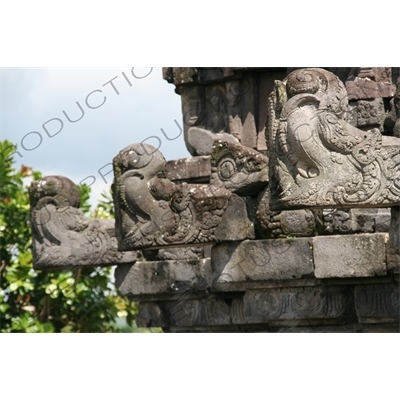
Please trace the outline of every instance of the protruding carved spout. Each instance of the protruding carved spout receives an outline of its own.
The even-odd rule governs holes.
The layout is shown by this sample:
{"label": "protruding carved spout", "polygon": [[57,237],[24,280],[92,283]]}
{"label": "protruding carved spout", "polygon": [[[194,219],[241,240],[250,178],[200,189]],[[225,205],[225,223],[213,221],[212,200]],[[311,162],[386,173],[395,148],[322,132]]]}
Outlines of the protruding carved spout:
{"label": "protruding carved spout", "polygon": [[124,253],[118,251],[113,220],[96,220],[87,218],[79,208],[80,196],[77,186],[68,178],[61,176],[47,176],[37,182],[32,182],[30,189],[31,214],[30,219],[33,238],[33,263],[35,269],[64,269],[76,267],[89,267],[127,263],[136,261],[137,253],[132,251]]}
{"label": "protruding carved spout", "polygon": [[[126,147],[114,159],[114,170],[115,178],[113,186],[113,192],[116,209],[116,229],[120,250],[127,250],[134,249],[201,245],[228,240],[242,240],[252,236],[252,227],[247,215],[245,204],[243,200],[223,187],[209,185],[183,184],[177,185],[166,178],[166,163],[162,153],[148,144],[140,143]],[[229,218],[233,218],[231,230],[226,229],[230,224]]]}
{"label": "protruding carved spout", "polygon": [[282,82],[277,82],[276,91],[270,95],[270,121],[268,130],[270,154],[271,210],[335,207],[370,207],[391,206],[400,204],[400,139],[394,138],[390,141],[384,141],[378,129],[362,130],[355,127],[346,122],[345,117],[348,106],[347,93],[344,84],[332,73],[321,69],[310,68],[294,71]]}

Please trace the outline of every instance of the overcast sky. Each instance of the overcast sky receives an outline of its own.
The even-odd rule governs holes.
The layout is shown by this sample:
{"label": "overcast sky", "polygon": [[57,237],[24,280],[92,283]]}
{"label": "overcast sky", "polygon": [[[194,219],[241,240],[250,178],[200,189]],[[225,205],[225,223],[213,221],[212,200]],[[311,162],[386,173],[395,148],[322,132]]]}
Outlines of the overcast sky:
{"label": "overcast sky", "polygon": [[[143,141],[158,147],[167,160],[190,156],[184,144],[183,135],[172,141],[167,140],[161,131],[162,128],[168,137],[173,138],[180,134],[180,130],[175,121],[182,127],[182,119],[180,97],[174,91],[174,86],[163,80],[161,68],[142,68],[123,67],[116,69],[73,69],[1,68],[1,87],[2,113],[1,124],[2,140],[7,139],[18,145],[19,154],[15,154],[16,166],[25,165],[40,171],[45,175],[65,175],[78,184],[83,180],[92,187],[92,201],[98,198],[101,191],[109,189],[113,176],[111,165],[107,165],[119,151],[130,144]],[[146,139],[153,136],[158,138]]]}

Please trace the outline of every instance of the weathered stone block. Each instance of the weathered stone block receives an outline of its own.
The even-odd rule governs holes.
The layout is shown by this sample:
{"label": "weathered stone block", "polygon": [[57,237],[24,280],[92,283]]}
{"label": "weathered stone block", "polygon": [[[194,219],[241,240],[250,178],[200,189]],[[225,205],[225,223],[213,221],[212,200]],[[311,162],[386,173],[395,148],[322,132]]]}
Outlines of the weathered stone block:
{"label": "weathered stone block", "polygon": [[255,237],[253,224],[248,217],[246,204],[243,199],[235,194],[232,194],[229,199],[226,209],[218,225],[215,230],[215,242],[227,242],[240,240],[253,239]]}
{"label": "weathered stone block", "polygon": [[252,323],[270,322],[276,320],[290,321],[290,325],[305,324],[300,320],[329,319],[341,319],[350,317],[352,313],[353,298],[352,293],[350,288],[342,287],[307,287],[305,288],[287,288],[258,291],[260,290],[247,291],[244,297],[244,317],[247,322]]}
{"label": "weathered stone block", "polygon": [[387,98],[394,96],[394,86],[392,83],[392,72],[390,67],[359,67],[352,70],[351,75],[346,82],[346,87],[348,94],[350,100],[357,99],[364,99]]}
{"label": "weathered stone block", "polygon": [[360,285],[355,288],[355,308],[360,322],[378,323],[387,322],[398,321],[400,316],[400,311],[399,284],[377,284],[375,285]]}
{"label": "weathered stone block", "polygon": [[312,256],[311,239],[299,238],[297,239],[276,239],[238,242],[217,245],[212,248],[212,277],[213,285],[242,282],[284,279],[298,279],[302,277],[313,273],[313,265]]}
{"label": "weathered stone block", "polygon": [[174,296],[183,296],[183,293],[199,291],[205,291],[210,285],[210,259],[202,259],[200,260],[140,262],[140,261],[132,265],[127,264],[118,266],[115,272],[116,286],[123,296],[139,296],[168,294]]}
{"label": "weathered stone block", "polygon": [[178,295],[174,301],[168,301],[160,302],[156,304],[152,303],[140,303],[139,307],[138,326],[144,326],[193,327],[223,325],[230,325],[232,320],[231,317],[231,307],[227,302],[220,298],[211,295],[206,298],[192,300]]}
{"label": "weathered stone block", "polygon": [[167,166],[167,178],[173,181],[200,182],[208,182],[210,178],[211,172],[210,156],[197,156],[199,157],[186,158],[175,160],[168,161],[166,164]]}
{"label": "weathered stone block", "polygon": [[188,147],[195,150],[196,154],[200,156],[207,156],[211,154],[213,149],[214,143],[216,141],[235,143],[239,143],[236,137],[230,134],[226,133],[213,133],[205,129],[196,127],[192,127],[188,129],[187,139]]}
{"label": "weathered stone block", "polygon": [[318,278],[340,278],[378,276],[386,274],[386,248],[387,234],[380,233],[374,234],[364,234],[348,236],[322,236],[313,238],[313,246],[315,269],[315,276]]}
{"label": "weathered stone block", "polygon": [[382,97],[377,99],[369,100],[361,100],[358,102],[357,113],[357,126],[371,129],[374,127],[379,128],[383,125],[385,118],[385,111]]}

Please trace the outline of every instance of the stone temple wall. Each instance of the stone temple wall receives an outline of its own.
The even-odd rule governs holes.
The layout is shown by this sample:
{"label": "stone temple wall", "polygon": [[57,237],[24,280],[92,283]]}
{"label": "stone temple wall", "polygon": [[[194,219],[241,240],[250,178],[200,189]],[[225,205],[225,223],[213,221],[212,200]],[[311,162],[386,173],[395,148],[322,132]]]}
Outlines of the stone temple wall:
{"label": "stone temple wall", "polygon": [[[116,210],[116,221],[87,220],[80,212],[73,183],[62,177],[48,177],[31,186],[31,201],[35,268],[47,269],[116,264],[116,284],[121,294],[139,302],[138,327],[163,327],[165,332],[400,332],[400,301],[399,286],[400,246],[399,206],[400,202],[400,68],[355,67],[351,68],[163,68],[163,76],[181,97],[185,143],[192,158],[166,161],[159,150],[144,144],[133,144],[122,150],[114,159],[113,193]],[[81,242],[78,252],[73,243]]]}

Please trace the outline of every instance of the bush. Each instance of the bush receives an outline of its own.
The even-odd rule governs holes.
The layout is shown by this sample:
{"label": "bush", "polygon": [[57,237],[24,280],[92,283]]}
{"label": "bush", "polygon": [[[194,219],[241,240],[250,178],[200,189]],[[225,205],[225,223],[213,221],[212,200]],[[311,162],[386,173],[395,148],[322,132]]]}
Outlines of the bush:
{"label": "bush", "polygon": [[[137,312],[137,305],[118,295],[111,280],[111,267],[81,268],[65,271],[37,271],[33,269],[31,248],[32,242],[29,224],[29,214],[30,210],[28,189],[29,181],[41,179],[41,173],[23,165],[18,172],[13,167],[14,161],[12,157],[15,147],[10,141],[1,141],[0,146],[0,319],[0,332],[118,332],[127,330],[126,326],[119,327],[115,322],[117,318],[125,318],[129,327],[134,326],[134,319]],[[103,199],[91,214],[89,202],[90,188],[81,185],[81,209],[92,218],[113,218],[113,204],[110,196],[103,193]]]}

